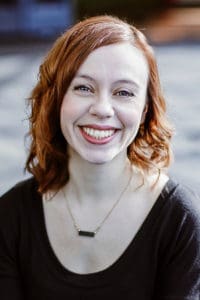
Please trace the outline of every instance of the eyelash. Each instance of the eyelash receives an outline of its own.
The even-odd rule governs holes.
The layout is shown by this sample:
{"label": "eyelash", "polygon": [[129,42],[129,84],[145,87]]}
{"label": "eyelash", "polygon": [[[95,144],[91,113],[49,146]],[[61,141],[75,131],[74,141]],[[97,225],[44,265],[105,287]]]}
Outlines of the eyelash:
{"label": "eyelash", "polygon": [[134,97],[134,93],[132,92],[130,92],[125,90],[121,90],[117,92],[116,91],[116,95],[123,97]]}
{"label": "eyelash", "polygon": [[124,90],[119,90],[121,91],[117,91],[115,94],[116,96],[124,98],[132,98],[136,95],[132,92],[131,92]]}
{"label": "eyelash", "polygon": [[77,85],[79,86],[75,86],[74,89],[75,91],[90,92],[94,92],[91,90],[93,89],[85,85]]}

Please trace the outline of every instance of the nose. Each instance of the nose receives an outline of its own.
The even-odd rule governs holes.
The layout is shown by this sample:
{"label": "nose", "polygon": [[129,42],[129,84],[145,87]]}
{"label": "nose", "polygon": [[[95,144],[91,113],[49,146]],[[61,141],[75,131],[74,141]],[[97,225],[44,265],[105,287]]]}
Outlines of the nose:
{"label": "nose", "polygon": [[89,110],[90,114],[91,114],[101,119],[105,118],[109,118],[113,116],[114,114],[114,109],[112,104],[111,99],[108,98],[110,97],[103,95],[105,96],[99,97],[98,97],[92,105],[91,105]]}

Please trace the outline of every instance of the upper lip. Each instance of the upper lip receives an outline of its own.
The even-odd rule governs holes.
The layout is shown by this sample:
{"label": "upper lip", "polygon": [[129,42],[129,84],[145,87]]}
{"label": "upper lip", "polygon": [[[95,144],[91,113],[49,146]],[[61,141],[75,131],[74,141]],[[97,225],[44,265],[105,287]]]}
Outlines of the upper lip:
{"label": "upper lip", "polygon": [[113,126],[107,125],[90,124],[89,124],[84,124],[86,125],[82,125],[79,127],[84,127],[91,128],[99,130],[118,130],[121,128],[117,128]]}

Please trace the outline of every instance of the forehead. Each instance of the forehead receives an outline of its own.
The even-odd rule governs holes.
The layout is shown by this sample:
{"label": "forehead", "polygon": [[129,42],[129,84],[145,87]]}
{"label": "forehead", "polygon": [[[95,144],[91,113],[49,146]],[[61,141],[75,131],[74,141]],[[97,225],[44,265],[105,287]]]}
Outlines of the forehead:
{"label": "forehead", "polygon": [[89,54],[78,70],[77,75],[88,75],[94,78],[100,76],[104,76],[109,77],[114,80],[123,77],[130,77],[136,79],[140,81],[147,81],[149,74],[149,70],[147,61],[144,55],[141,50],[132,45],[128,43],[119,43],[100,47]]}

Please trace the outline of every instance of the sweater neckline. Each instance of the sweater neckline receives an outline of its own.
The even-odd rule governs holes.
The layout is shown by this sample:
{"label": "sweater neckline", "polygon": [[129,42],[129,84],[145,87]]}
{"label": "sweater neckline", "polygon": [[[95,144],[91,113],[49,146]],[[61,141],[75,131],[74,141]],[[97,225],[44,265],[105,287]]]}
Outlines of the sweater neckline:
{"label": "sweater neckline", "polygon": [[33,225],[37,233],[37,237],[44,259],[48,260],[47,262],[52,269],[60,279],[66,281],[71,284],[77,286],[96,286],[105,285],[109,281],[116,280],[116,276],[121,276],[121,272],[126,269],[129,263],[131,257],[137,249],[137,245],[140,240],[145,238],[145,236],[147,237],[158,216],[162,208],[165,204],[169,195],[176,186],[173,180],[169,179],[165,185],[157,199],[148,214],[138,231],[122,254],[118,258],[115,262],[106,268],[97,272],[91,273],[82,274],[76,273],[66,268],[60,261],[56,255],[50,243],[46,228],[44,212],[42,201],[42,195],[37,192],[37,183],[35,182],[33,189],[34,200],[33,203],[33,212],[37,221]]}

